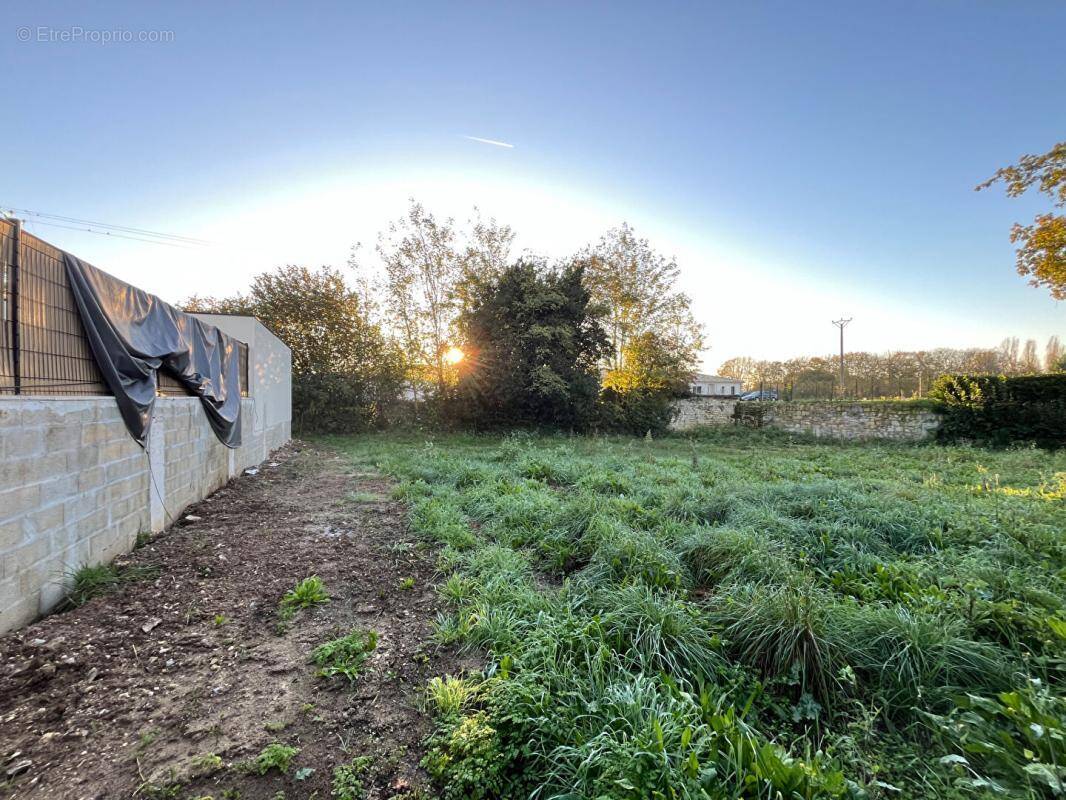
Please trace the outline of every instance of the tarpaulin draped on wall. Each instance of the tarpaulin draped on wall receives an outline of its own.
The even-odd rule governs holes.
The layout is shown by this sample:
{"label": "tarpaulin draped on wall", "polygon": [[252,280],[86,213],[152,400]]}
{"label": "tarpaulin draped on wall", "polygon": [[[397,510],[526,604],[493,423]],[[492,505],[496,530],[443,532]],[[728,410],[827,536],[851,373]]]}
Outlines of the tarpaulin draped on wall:
{"label": "tarpaulin draped on wall", "polygon": [[215,327],[177,309],[154,296],[115,278],[68,253],[64,253],[66,272],[95,360],[114,395],[127,428],[137,443],[146,444],[157,387],[157,369],[164,369],[199,398],[216,436],[227,448],[239,447],[241,442],[241,403],[238,343]]}

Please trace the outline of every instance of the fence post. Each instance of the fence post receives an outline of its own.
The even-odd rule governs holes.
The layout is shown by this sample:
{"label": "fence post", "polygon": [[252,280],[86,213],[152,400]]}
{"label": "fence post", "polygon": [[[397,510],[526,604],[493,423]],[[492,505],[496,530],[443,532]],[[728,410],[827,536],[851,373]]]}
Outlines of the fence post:
{"label": "fence post", "polygon": [[11,285],[12,363],[15,395],[20,395],[21,391],[20,346],[20,290],[21,238],[22,222],[18,219],[13,219],[13,244],[11,264]]}

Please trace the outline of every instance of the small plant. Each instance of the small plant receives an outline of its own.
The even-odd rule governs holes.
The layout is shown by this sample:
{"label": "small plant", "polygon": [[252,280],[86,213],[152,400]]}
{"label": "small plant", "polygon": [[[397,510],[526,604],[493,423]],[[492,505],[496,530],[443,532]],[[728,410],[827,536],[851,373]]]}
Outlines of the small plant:
{"label": "small plant", "polygon": [[227,625],[231,621],[223,614],[216,614],[214,617],[213,622],[215,626],[220,627]]}
{"label": "small plant", "polygon": [[160,573],[158,567],[151,565],[119,567],[112,564],[91,565],[86,564],[65,574],[65,581],[71,589],[64,601],[65,608],[78,608],[93,598],[107,593],[128,582],[153,579]]}
{"label": "small plant", "polygon": [[372,758],[368,756],[360,756],[348,763],[336,767],[333,772],[333,779],[331,787],[331,795],[334,800],[362,800],[365,796],[365,790],[363,779],[372,764]]}
{"label": "small plant", "polygon": [[299,748],[276,743],[272,743],[261,751],[253,761],[247,764],[247,770],[259,775],[264,775],[274,768],[283,774],[288,774],[293,760],[299,752]]}
{"label": "small plant", "polygon": [[457,718],[445,723],[429,740],[429,750],[421,763],[442,789],[444,800],[480,800],[498,796],[503,786],[502,774],[507,762],[500,758],[498,735],[482,711],[469,716]]}
{"label": "small plant", "polygon": [[311,661],[319,667],[317,674],[321,677],[345,676],[351,681],[355,680],[369,655],[377,646],[377,633],[373,631],[354,631],[346,636],[326,642],[311,652]]}
{"label": "small plant", "polygon": [[414,577],[404,577],[399,583],[399,589],[402,591],[407,591],[413,589],[415,582]]}
{"label": "small plant", "polygon": [[460,714],[466,705],[477,697],[480,685],[470,680],[452,676],[433,677],[429,682],[426,689],[426,697],[428,702],[436,711],[437,715],[443,717]]}
{"label": "small plant", "polygon": [[262,726],[268,732],[277,733],[285,729],[287,723],[283,721],[269,721]]}
{"label": "small plant", "polygon": [[280,611],[283,620],[290,620],[298,611],[329,602],[330,598],[321,579],[316,575],[302,580],[292,589],[285,593],[280,602]]}

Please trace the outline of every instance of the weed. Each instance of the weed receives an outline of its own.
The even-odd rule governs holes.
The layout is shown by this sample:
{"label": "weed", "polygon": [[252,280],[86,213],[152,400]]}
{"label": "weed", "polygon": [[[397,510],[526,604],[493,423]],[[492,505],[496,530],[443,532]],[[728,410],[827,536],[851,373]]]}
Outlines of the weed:
{"label": "weed", "polygon": [[412,589],[415,585],[415,581],[414,577],[404,577],[399,583],[398,587],[400,591],[407,591]]}
{"label": "weed", "polygon": [[359,674],[364,663],[377,645],[377,633],[373,631],[354,631],[346,636],[326,642],[313,650],[311,654],[311,661],[319,667],[317,674],[322,677],[345,676],[352,682]]}
{"label": "weed", "polygon": [[316,575],[301,580],[293,589],[286,592],[281,599],[279,606],[280,614],[283,621],[291,620],[298,611],[330,602],[330,598],[321,579]]}
{"label": "weed", "polygon": [[276,770],[283,774],[287,774],[295,757],[299,752],[299,748],[278,743],[271,743],[260,752],[253,761],[244,764],[245,769],[259,775],[264,775],[272,769]]}
{"label": "weed", "polygon": [[345,764],[337,766],[333,772],[333,778],[331,786],[331,797],[335,800],[362,800],[365,796],[364,778],[372,764],[372,758],[368,756],[360,756]]}

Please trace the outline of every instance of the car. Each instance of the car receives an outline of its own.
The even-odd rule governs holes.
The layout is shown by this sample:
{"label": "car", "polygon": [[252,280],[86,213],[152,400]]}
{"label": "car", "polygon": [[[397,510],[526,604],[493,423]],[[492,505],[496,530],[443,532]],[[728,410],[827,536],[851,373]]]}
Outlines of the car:
{"label": "car", "polygon": [[740,400],[745,401],[754,401],[758,400],[765,401],[775,401],[779,399],[778,391],[774,390],[767,390],[757,390],[741,395]]}

